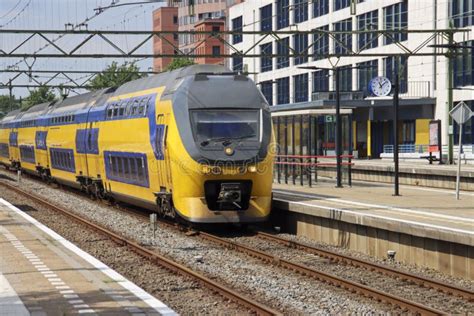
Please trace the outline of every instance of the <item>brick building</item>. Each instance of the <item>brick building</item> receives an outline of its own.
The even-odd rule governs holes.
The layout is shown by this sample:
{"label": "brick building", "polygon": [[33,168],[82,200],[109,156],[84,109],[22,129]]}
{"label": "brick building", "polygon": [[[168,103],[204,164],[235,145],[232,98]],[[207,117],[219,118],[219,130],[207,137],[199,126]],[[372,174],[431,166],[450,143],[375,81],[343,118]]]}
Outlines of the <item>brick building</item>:
{"label": "brick building", "polygon": [[[190,30],[213,31],[226,29],[226,18],[229,7],[237,3],[243,2],[243,0],[177,0],[173,1],[168,1],[167,5],[158,9],[153,12],[153,23],[154,31],[186,31]],[[154,53],[176,53],[174,46],[184,53],[189,53],[195,49],[195,53],[217,54],[224,53],[226,49],[222,43],[216,39],[209,39],[203,40],[202,36],[187,34],[178,36],[174,35],[166,36],[166,40],[159,39],[155,39],[154,44]],[[154,71],[163,71],[173,58],[154,58]],[[216,64],[224,64],[225,60],[222,58],[214,58],[197,58],[195,62],[201,64],[205,63]]]}

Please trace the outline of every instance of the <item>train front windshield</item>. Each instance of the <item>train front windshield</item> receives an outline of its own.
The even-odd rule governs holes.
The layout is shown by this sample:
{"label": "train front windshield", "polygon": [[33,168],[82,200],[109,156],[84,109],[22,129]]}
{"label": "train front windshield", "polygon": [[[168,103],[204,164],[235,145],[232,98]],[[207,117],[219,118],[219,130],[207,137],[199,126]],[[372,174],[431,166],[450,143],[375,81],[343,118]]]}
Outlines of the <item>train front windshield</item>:
{"label": "train front windshield", "polygon": [[235,140],[258,141],[260,133],[260,110],[196,110],[191,112],[191,117],[196,141],[203,143],[215,141]]}

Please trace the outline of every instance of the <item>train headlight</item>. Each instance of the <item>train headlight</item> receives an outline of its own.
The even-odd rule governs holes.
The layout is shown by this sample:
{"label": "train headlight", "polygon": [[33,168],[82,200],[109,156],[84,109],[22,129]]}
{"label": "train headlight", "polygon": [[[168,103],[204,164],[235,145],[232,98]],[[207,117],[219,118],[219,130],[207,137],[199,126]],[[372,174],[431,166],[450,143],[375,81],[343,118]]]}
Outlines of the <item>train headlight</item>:
{"label": "train headlight", "polygon": [[225,150],[224,149],[226,155],[230,156],[234,154],[234,149],[230,147],[226,147]]}
{"label": "train headlight", "polygon": [[257,167],[255,166],[249,166],[248,168],[248,172],[253,173],[257,172]]}

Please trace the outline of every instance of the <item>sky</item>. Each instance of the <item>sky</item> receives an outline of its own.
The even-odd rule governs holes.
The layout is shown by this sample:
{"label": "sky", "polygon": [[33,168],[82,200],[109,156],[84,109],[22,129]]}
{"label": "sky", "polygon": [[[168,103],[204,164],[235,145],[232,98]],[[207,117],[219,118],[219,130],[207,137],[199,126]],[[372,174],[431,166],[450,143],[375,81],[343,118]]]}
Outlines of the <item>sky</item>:
{"label": "sky", "polygon": [[[95,8],[111,6],[113,0],[0,0],[0,29],[45,30],[64,30],[67,25],[78,25],[89,19],[87,26],[89,30],[152,30],[152,11],[164,4],[158,2],[146,4],[139,4],[145,0],[115,0],[115,4],[131,4],[108,9],[96,16]],[[33,69],[40,70],[102,70],[114,60],[108,59],[40,58],[35,61],[32,59],[24,60],[17,58],[0,58],[0,85],[8,82],[15,74],[11,73],[2,73],[3,70],[13,66],[27,70],[29,65],[33,65]],[[0,49],[10,51],[24,40],[30,34],[0,34]],[[87,53],[97,52],[110,53],[114,52],[110,45],[99,39],[95,39],[83,46],[78,52]],[[110,36],[111,40],[123,49],[129,49],[145,38],[141,36]],[[56,35],[47,35],[50,40],[56,40],[55,43],[63,49],[72,49],[80,42],[80,38],[68,36],[58,39]],[[17,53],[32,53],[44,46],[46,41],[37,36],[19,49]],[[142,71],[151,70],[152,58],[137,62]],[[16,97],[25,97],[29,95],[29,91],[25,88],[16,88],[12,91]],[[152,53],[152,41],[150,41],[136,53]],[[17,84],[29,84],[29,78],[25,76],[14,81]],[[52,74],[41,74],[37,81],[46,82]],[[50,46],[41,51],[41,53],[57,53],[56,49]],[[0,89],[0,95],[8,94],[8,89]],[[68,79],[55,79],[54,83],[66,82]],[[85,75],[75,74],[73,78],[79,78]],[[120,63],[126,59],[115,60]]]}

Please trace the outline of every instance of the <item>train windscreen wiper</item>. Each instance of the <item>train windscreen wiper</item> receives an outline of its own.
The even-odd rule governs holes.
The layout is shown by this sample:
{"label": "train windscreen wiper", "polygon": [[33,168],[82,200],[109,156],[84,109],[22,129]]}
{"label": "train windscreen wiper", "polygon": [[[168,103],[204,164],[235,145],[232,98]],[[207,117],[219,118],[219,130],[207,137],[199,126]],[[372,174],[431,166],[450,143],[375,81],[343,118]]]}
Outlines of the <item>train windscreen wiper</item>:
{"label": "train windscreen wiper", "polygon": [[255,134],[250,134],[250,135],[231,137],[225,137],[213,138],[209,138],[206,140],[201,142],[201,146],[206,146],[211,142],[222,142],[224,146],[226,146],[232,144],[232,141],[241,140],[255,137],[257,135]]}

